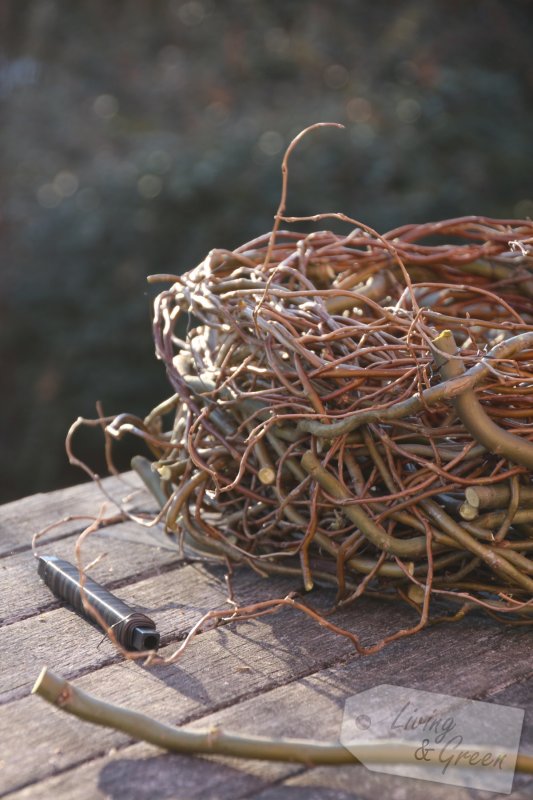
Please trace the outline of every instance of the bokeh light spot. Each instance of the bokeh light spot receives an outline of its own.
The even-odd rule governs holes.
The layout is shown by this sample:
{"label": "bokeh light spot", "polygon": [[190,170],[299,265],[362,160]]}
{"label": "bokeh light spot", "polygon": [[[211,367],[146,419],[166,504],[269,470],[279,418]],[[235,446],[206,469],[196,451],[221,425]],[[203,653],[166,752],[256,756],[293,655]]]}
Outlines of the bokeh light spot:
{"label": "bokeh light spot", "polygon": [[353,97],[346,103],[346,113],[349,120],[356,123],[363,122],[368,122],[371,120],[373,113],[371,104],[365,97]]}
{"label": "bokeh light spot", "polygon": [[101,94],[94,100],[93,107],[94,113],[99,117],[103,119],[110,119],[116,115],[118,111],[118,102],[116,98],[109,94]]}
{"label": "bokeh light spot", "polygon": [[36,195],[39,205],[44,208],[54,208],[58,206],[62,199],[62,195],[57,190],[53,183],[47,183],[38,188]]}
{"label": "bokeh light spot", "polygon": [[259,137],[258,146],[261,152],[269,156],[277,155],[282,149],[284,142],[283,138],[279,132],[271,130],[270,131],[266,131]]}
{"label": "bokeh light spot", "polygon": [[77,191],[79,184],[77,176],[71,172],[67,171],[59,171],[53,180],[53,185],[56,190],[61,196],[66,197],[73,195]]}
{"label": "bokeh light spot", "polygon": [[331,64],[324,70],[324,80],[327,87],[335,90],[343,88],[347,84],[349,75],[347,70],[343,65],[337,64]]}
{"label": "bokeh light spot", "polygon": [[396,108],[396,114],[400,122],[407,124],[412,124],[419,119],[421,111],[420,104],[414,98],[404,98],[397,103]]}
{"label": "bokeh light spot", "polygon": [[204,19],[206,15],[205,5],[197,0],[190,0],[190,2],[180,3],[175,3],[175,12],[182,23],[188,26],[194,26],[200,24]]}
{"label": "bokeh light spot", "polygon": [[163,183],[159,176],[152,174],[144,174],[139,179],[137,185],[139,194],[146,199],[152,199],[158,196],[161,192]]}

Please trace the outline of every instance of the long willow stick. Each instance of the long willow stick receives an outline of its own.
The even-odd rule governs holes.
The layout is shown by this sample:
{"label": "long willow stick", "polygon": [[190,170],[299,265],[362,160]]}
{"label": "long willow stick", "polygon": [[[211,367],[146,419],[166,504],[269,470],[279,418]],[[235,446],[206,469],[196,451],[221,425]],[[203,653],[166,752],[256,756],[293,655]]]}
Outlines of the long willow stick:
{"label": "long willow stick", "polygon": [[[282,738],[270,738],[226,733],[217,728],[204,731],[195,731],[177,728],[160,722],[146,715],[101,700],[81,690],[44,667],[31,691],[53,705],[79,718],[95,724],[121,731],[134,738],[174,752],[219,755],[266,760],[304,763],[310,765],[333,765],[363,763],[388,764],[414,764],[413,744],[396,740],[385,740],[380,742],[356,743],[361,761],[339,742],[322,743],[317,741]],[[533,756],[518,754],[516,762],[516,771],[533,775]],[[513,763],[514,756],[509,753],[510,759],[502,759],[502,763]],[[437,763],[437,751],[431,758]]]}
{"label": "long willow stick", "polygon": [[[351,415],[332,423],[327,423],[306,419],[298,421],[298,429],[303,432],[308,432],[316,436],[331,439],[352,431],[365,424],[377,421],[394,421],[419,412],[426,406],[431,406],[457,397],[461,398],[474,396],[473,389],[490,371],[491,361],[510,358],[520,351],[533,347],[533,332],[526,332],[505,340],[495,346],[470,369],[451,372],[442,371],[444,382],[428,388],[421,393],[416,393],[407,399],[384,408],[369,408],[356,411]],[[438,337],[439,341],[434,343],[436,351],[441,350],[442,339]]]}
{"label": "long willow stick", "polygon": [[[344,512],[349,519],[356,524],[362,533],[374,544],[382,550],[395,555],[411,557],[423,554],[426,547],[426,537],[413,537],[409,540],[398,540],[389,535],[384,529],[370,518],[358,504],[348,504],[342,507]],[[350,494],[342,486],[339,481],[325,469],[311,451],[307,451],[301,459],[301,463],[305,470],[332,496],[341,500],[346,500],[350,498]]]}
{"label": "long willow stick", "polygon": [[[533,469],[533,443],[501,428],[493,422],[480,403],[471,385],[465,387],[461,393],[455,396],[453,403],[457,414],[465,427],[476,441],[492,453],[504,457],[517,464]],[[458,354],[458,350],[453,333],[448,330],[444,330],[432,342],[435,349],[435,359],[440,372],[444,380],[448,382],[466,375],[463,363]]]}

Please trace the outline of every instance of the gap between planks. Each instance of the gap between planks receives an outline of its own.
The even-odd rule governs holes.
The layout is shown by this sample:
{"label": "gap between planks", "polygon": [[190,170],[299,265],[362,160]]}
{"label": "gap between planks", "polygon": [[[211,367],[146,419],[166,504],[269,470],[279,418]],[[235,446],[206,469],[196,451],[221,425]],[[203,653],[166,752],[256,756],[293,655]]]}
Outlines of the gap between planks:
{"label": "gap between planks", "polygon": [[[487,673],[483,676],[486,694],[494,691],[494,675],[501,673],[501,664],[496,657],[498,649],[510,644],[510,639],[521,653],[521,660],[512,667],[507,683],[512,687],[524,680],[524,673],[527,663],[522,656],[527,642],[517,631],[503,630],[490,621],[479,618],[470,618],[459,627],[448,626],[426,630],[414,639],[409,639],[395,644],[369,659],[354,658],[351,646],[345,642],[337,640],[332,634],[319,628],[310,621],[302,622],[302,617],[293,611],[290,622],[287,614],[291,615],[291,611],[280,612],[285,615],[285,627],[279,636],[279,616],[274,614],[272,627],[267,623],[247,623],[232,629],[219,628],[215,631],[206,631],[192,645],[182,662],[172,669],[175,680],[187,675],[193,686],[186,685],[193,698],[197,695],[197,708],[192,708],[180,718],[179,724],[192,720],[204,723],[213,715],[225,709],[230,716],[233,709],[240,709],[243,702],[254,701],[260,703],[265,694],[284,687],[298,689],[317,673],[317,668],[323,669],[325,664],[336,665],[336,670],[343,663],[349,666],[357,680],[358,685],[364,684],[370,676],[374,675],[374,681],[370,685],[383,682],[381,672],[377,673],[374,667],[365,668],[371,661],[373,665],[380,664],[384,671],[389,673],[389,682],[397,682],[399,658],[403,658],[401,678],[406,680],[419,681],[427,674],[427,669],[413,670],[413,663],[419,667],[427,662],[435,666],[434,677],[444,679],[438,668],[439,664],[426,652],[428,647],[451,649],[459,648],[451,659],[446,662],[448,670],[453,676],[460,667],[466,670],[474,663]],[[209,676],[210,669],[217,666],[222,673],[229,677],[227,660],[234,657],[225,652],[222,661],[214,642],[221,639],[227,644],[231,641],[250,646],[245,635],[255,628],[261,631],[254,644],[256,649],[250,658],[252,671],[258,669],[258,665],[263,662],[262,673],[258,685],[250,687],[247,692],[243,688],[234,695],[225,695],[209,709],[201,707],[203,702],[212,702],[213,687],[212,680]],[[123,673],[129,671],[133,683],[140,683],[140,670],[130,663],[125,665],[117,661],[117,654],[113,651],[113,663],[106,664],[105,659],[96,664],[89,664],[85,676],[79,680],[81,686],[95,686],[94,693],[100,694],[99,688],[102,681],[112,681],[108,688],[114,701],[128,703],[123,697],[126,686],[116,671],[122,669]],[[76,773],[75,765],[61,767],[47,762],[46,753],[50,754],[50,744],[55,730],[61,741],[60,731],[66,727],[69,731],[77,730],[78,722],[62,714],[43,708],[38,715],[38,730],[45,738],[39,742],[41,755],[47,765],[49,772],[36,780],[53,781],[49,774],[58,767],[65,776],[69,773]],[[393,626],[398,609],[387,606],[385,614],[377,613],[363,604],[350,612],[357,621],[357,627],[361,627],[368,637],[374,627],[377,635],[384,616]],[[27,724],[25,729],[31,731],[37,706],[30,704],[42,702],[35,698],[27,697],[16,701],[4,709],[8,714],[8,726],[5,731],[14,730],[13,726],[26,720]],[[94,646],[94,631],[82,620],[70,614],[69,619],[63,614],[61,623],[63,635],[67,635],[74,617],[78,633],[74,635],[74,641],[80,630],[87,631],[86,637],[90,639],[90,651]],[[272,662],[274,652],[282,646],[287,664],[280,674],[272,673]],[[150,674],[150,680],[159,688],[155,695],[148,691],[147,698],[151,707],[153,702],[164,704],[165,690],[161,696],[162,684],[158,683],[159,679]],[[137,752],[134,748],[147,748],[148,746],[129,744],[127,741],[119,745],[121,754]],[[90,494],[89,502],[93,503],[92,514],[97,512],[96,504],[102,499],[97,489],[95,494]],[[193,769],[201,772],[205,767],[205,760],[192,759]],[[81,764],[89,767],[98,756],[95,749]],[[289,665],[295,656],[304,657],[305,664]],[[176,692],[180,691],[181,680],[177,685],[167,699],[176,699]],[[81,735],[80,746],[84,746],[93,738]],[[252,572],[253,584],[267,586]],[[191,659],[196,668],[192,673],[187,673]],[[33,679],[41,666],[38,660],[34,658],[36,672]],[[124,589],[137,589],[136,584],[128,584]],[[129,703],[138,707],[139,696]],[[198,573],[198,568],[188,565],[182,569],[195,569]],[[39,784],[34,781],[28,786],[34,786],[37,791]],[[89,487],[94,493],[95,487],[88,483],[85,487]],[[113,762],[108,756],[104,756],[103,761]],[[233,795],[243,797],[250,795],[244,789],[245,794]],[[141,752],[153,753],[153,749],[149,749]],[[49,662],[51,668],[56,668],[55,663]],[[52,734],[47,728],[51,721]],[[476,641],[472,650],[472,636]],[[445,688],[441,686],[440,691],[451,691]],[[155,579],[140,582],[146,584]],[[222,769],[219,761],[217,769]],[[113,740],[118,736],[111,734]],[[158,581],[158,590],[162,587]],[[336,620],[340,621],[340,616],[336,616]],[[240,678],[248,674],[247,670]],[[493,682],[488,681],[489,674]],[[166,758],[158,754],[157,758]],[[66,610],[58,609],[56,613]],[[33,749],[29,755],[34,756]],[[463,691],[468,690],[465,684]],[[238,663],[243,658],[237,658]],[[21,719],[19,712],[23,711]],[[101,767],[105,771],[106,765]],[[463,657],[468,652],[468,657]],[[271,769],[268,774],[273,774]]]}
{"label": "gap between planks", "polygon": [[[265,800],[272,785],[309,785],[309,775],[329,775],[327,785],[345,793],[350,787],[357,771],[358,797],[395,796],[401,785],[405,790],[405,779],[388,776],[377,776],[359,767],[302,769],[301,765],[271,764],[216,758],[209,759],[167,755],[148,744],[121,742],[112,737],[112,751],[103,757],[100,750],[84,761],[73,763],[56,774],[27,784],[27,788],[7,796],[12,800],[38,799],[53,796],[58,800],[73,798],[87,800],[100,797],[127,798],[137,780],[147,779],[146,792],[135,797],[159,796],[164,797],[192,797],[242,798],[258,796],[257,789],[265,790]],[[338,738],[343,700],[351,694],[382,682],[396,682],[398,647],[392,646],[396,651],[386,663],[376,664],[373,658],[363,660],[370,665],[369,671],[362,669],[361,659],[342,659],[342,665],[334,665],[305,676],[299,676],[249,697],[236,698],[206,715],[197,718],[190,728],[205,727],[222,722],[227,730],[249,730],[253,732],[331,739]],[[441,664],[434,658],[421,663],[419,658],[407,659],[402,685],[410,684],[427,690],[451,692],[447,676],[454,664],[463,670],[474,654],[471,647],[467,657],[449,651]],[[527,687],[513,686],[510,691],[497,694],[497,701],[522,706],[530,699]],[[477,697],[475,676],[465,670],[455,691],[458,695]],[[411,797],[426,800],[428,783],[408,781]],[[452,794],[452,787],[442,787],[447,798],[471,798],[472,794]],[[165,792],[176,779],[187,794]],[[68,728],[64,715],[57,712],[52,729],[58,728],[61,722]],[[209,795],[210,783],[219,780],[220,792],[215,795]],[[521,775],[518,782],[531,788],[531,779]],[[377,777],[382,791],[374,794]],[[483,677],[487,688],[490,681],[490,672]],[[531,724],[528,725],[528,741],[531,748]]]}
{"label": "gap between planks", "polygon": [[[111,641],[98,629],[66,606],[0,628],[0,649],[3,653],[4,670],[0,674],[0,704],[11,702],[28,693],[35,679],[35,663],[45,663],[61,672],[67,678],[99,667],[100,663],[112,657],[121,658]],[[227,588],[221,577],[221,568],[195,564],[185,566],[126,586],[116,591],[116,595],[152,616],[162,637],[162,643],[181,640],[204,613],[215,608],[231,608],[227,601]],[[285,578],[261,579],[252,570],[240,569],[235,572],[233,580],[239,600],[244,604],[285,595],[294,584]],[[15,687],[9,685],[10,676],[15,676],[18,682]],[[258,581],[263,583],[258,592]],[[35,572],[35,581],[40,580]]]}
{"label": "gap between planks", "polygon": [[[120,662],[86,674],[77,684],[112,702],[118,702],[180,724],[211,712],[214,706],[231,705],[244,693],[264,691],[266,687],[302,680],[339,659],[345,659],[354,675],[356,691],[383,682],[384,673],[396,683],[400,661],[402,680],[415,686],[429,677],[441,685],[440,690],[470,696],[473,685],[471,664],[476,663],[483,671],[477,677],[476,694],[491,687],[495,672],[501,667],[502,649],[505,644],[514,646],[515,658],[508,666],[509,676],[518,679],[530,668],[530,653],[527,640],[522,629],[500,630],[493,621],[472,618],[469,627],[453,625],[427,629],[411,639],[394,643],[376,655],[365,658],[354,657],[351,645],[288,609],[271,618],[206,632],[195,641],[177,665],[144,670],[131,662]],[[50,740],[64,745],[71,759],[71,730],[83,730],[77,746],[101,748],[101,740],[112,743],[120,740],[122,735],[100,732],[97,736],[93,727],[52,711],[37,697],[25,697],[2,708],[6,731],[20,725],[32,743],[31,759],[46,761]],[[366,609],[361,605],[361,620],[366,636],[382,634],[391,622],[400,621],[383,614],[381,607]],[[21,771],[16,759],[20,758],[19,745],[7,738],[4,756],[7,766],[15,768],[17,780]],[[180,708],[179,719],[168,713],[178,699]],[[34,659],[34,679],[42,663]],[[454,676],[453,688],[449,676]]]}
{"label": "gap between planks", "polygon": [[[114,591],[165,572],[194,563],[190,558],[179,558],[177,550],[163,549],[154,541],[153,545],[132,541],[127,538],[130,530],[135,531],[138,527],[136,523],[127,522],[94,532],[83,543],[81,551],[83,564],[87,565],[100,556],[101,560],[88,571],[90,577],[110,590]],[[2,578],[5,615],[0,623],[0,627],[13,624],[54,609],[62,603],[56,599],[49,589],[37,576],[37,561],[31,553],[25,552],[6,558],[0,566]],[[38,550],[38,555],[54,555],[76,564],[75,546],[78,534],[70,534],[65,538],[44,544]],[[20,591],[23,584],[25,591]]]}
{"label": "gap between planks", "polygon": [[[30,549],[32,536],[38,531],[53,523],[59,522],[66,517],[74,517],[51,532],[47,540],[52,541],[75,532],[80,532],[90,523],[74,518],[79,516],[96,517],[102,505],[106,504],[108,513],[114,513],[118,510],[101,491],[96,483],[91,481],[45,494],[39,494],[11,502],[0,506],[0,559]],[[102,479],[101,484],[119,503],[129,496],[133,495],[126,505],[129,511],[136,509],[140,513],[141,507],[151,513],[155,510],[154,502],[135,472],[129,472],[120,477],[113,476]]]}

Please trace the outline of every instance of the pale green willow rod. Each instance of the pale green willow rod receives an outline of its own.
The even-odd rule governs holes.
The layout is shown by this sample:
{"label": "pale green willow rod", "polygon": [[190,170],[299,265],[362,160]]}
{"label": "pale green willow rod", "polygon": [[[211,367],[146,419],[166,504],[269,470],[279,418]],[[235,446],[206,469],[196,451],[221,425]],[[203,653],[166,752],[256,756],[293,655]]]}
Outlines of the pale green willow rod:
{"label": "pale green willow rod", "polygon": [[[262,737],[227,733],[217,728],[204,731],[182,729],[162,723],[146,715],[101,700],[81,690],[44,667],[31,691],[60,709],[86,721],[120,731],[134,738],[174,752],[219,755],[265,760],[304,763],[308,765],[333,765],[362,763],[359,759],[339,742],[320,742],[309,740]],[[357,748],[365,763],[384,764],[399,764],[414,763],[413,746],[407,742],[385,740],[380,742],[357,743]],[[518,753],[515,771],[533,774],[533,756]],[[510,765],[514,760],[514,755],[510,754]]]}

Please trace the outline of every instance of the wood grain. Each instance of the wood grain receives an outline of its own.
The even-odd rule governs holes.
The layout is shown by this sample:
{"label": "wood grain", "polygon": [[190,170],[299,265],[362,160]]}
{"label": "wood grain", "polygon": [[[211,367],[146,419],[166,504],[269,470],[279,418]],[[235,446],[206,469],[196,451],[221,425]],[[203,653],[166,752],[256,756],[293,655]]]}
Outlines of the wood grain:
{"label": "wood grain", "polygon": [[[229,730],[324,738],[338,738],[344,701],[350,695],[383,682],[398,683],[398,657],[402,655],[403,643],[392,646],[389,658],[383,653],[371,658],[337,658],[340,664],[308,674],[296,667],[290,645],[297,635],[295,620],[287,632],[288,643],[281,657],[268,650],[266,664],[260,663],[266,683],[259,687],[260,676],[237,672],[239,664],[257,663],[258,652],[263,660],[264,623],[253,622],[246,626],[256,631],[244,639],[234,632],[224,631],[225,645],[214,641],[219,631],[206,634],[198,640],[196,653],[191,655],[173,689],[167,684],[143,689],[137,685],[135,708],[151,711],[160,718],[203,728],[217,724]],[[64,771],[63,782],[53,778],[54,797],[66,799],[78,780],[79,784],[72,797],[148,798],[156,785],[161,797],[243,797],[269,783],[303,772],[302,768],[294,765],[270,765],[226,759],[197,759],[165,754],[146,744],[127,745],[124,737],[106,732],[55,712],[48,731],[54,746],[52,770],[47,764],[48,776],[55,770]],[[524,707],[528,702],[530,686],[519,684],[494,692],[489,674],[479,682],[477,674],[467,668],[471,656],[486,658],[488,651],[466,644],[472,636],[459,639],[464,657],[459,659],[451,646],[440,655],[426,640],[426,651],[432,654],[420,664],[420,651],[402,663],[402,684],[429,690],[445,691]],[[308,771],[316,789],[328,786],[347,793],[353,783],[366,786],[365,793],[356,797],[403,796],[397,790],[416,782],[369,773],[359,766]],[[87,675],[77,683],[91,692],[97,682],[101,696],[116,700],[118,693],[126,694],[125,682],[120,690],[113,679],[113,667],[107,669],[107,676]],[[195,706],[195,694],[187,680],[198,677],[207,654],[213,660],[212,669],[206,674],[201,689],[208,692],[200,706]],[[80,746],[86,754],[91,744],[95,749],[96,759],[82,765],[78,760]],[[533,733],[532,719],[528,714],[524,744],[531,748]],[[50,754],[50,740],[35,732],[38,741],[44,741],[38,753]],[[220,795],[210,794],[218,776],[225,786],[219,786]],[[415,797],[426,798],[429,784],[416,781],[424,788]],[[457,667],[463,676],[458,686],[450,676],[457,674]],[[527,778],[516,778],[519,785],[532,787]],[[215,713],[204,713],[210,705],[220,707]],[[492,656],[487,665],[493,667],[498,660]],[[379,786],[385,793],[372,794]],[[396,790],[390,794],[385,790],[388,786]],[[429,637],[433,638],[439,631],[434,629]],[[458,794],[457,798],[476,796]]]}
{"label": "wood grain", "polygon": [[[111,588],[122,583],[178,565],[178,551],[170,545],[166,548],[155,539],[149,544],[150,532],[143,530],[139,531],[139,525],[130,521],[96,531],[86,538],[82,548],[83,563],[87,565],[100,556],[104,557],[90,570],[91,578]],[[42,581],[35,579],[37,564],[31,550],[25,550],[0,560],[0,574],[2,589],[2,605],[0,609],[0,623],[7,625],[56,607],[60,605]],[[76,564],[75,546],[78,536],[76,532],[69,536],[40,544],[37,553],[58,556]],[[140,540],[141,533],[146,537],[145,541]]]}
{"label": "wood grain", "polygon": [[[0,506],[0,558],[17,551],[31,548],[32,537],[37,531],[70,515],[82,515],[97,516],[101,505],[105,502],[110,513],[117,511],[101,492],[96,484],[89,482],[46,494],[39,494]],[[130,504],[131,508],[140,508],[146,506],[153,510],[154,506],[153,501],[144,489],[140,480],[135,473],[131,472],[119,477],[105,478],[102,483],[106,490],[115,500],[120,501],[132,491],[136,491],[137,495]],[[51,541],[74,531],[82,531],[88,523],[80,520],[71,520],[57,528],[48,535],[47,540]]]}
{"label": "wood grain", "polygon": [[[44,664],[102,698],[149,713],[165,721],[201,727],[218,724],[235,731],[338,739],[343,705],[348,696],[385,682],[526,707],[525,745],[532,752],[531,633],[525,628],[508,628],[476,614],[459,623],[430,627],[414,637],[398,641],[371,657],[357,657],[351,644],[290,609],[248,623],[230,624],[200,633],[177,664],[146,669],[139,663],[125,662],[98,630],[66,608],[60,607],[40,582],[28,544],[29,528],[68,513],[97,513],[101,498],[95,486],[89,485],[24,500],[0,509],[0,521],[13,520],[0,560],[4,622],[0,634],[3,669],[0,674],[0,791],[12,800],[120,798],[246,798],[331,798],[426,797],[429,786],[433,797],[460,800],[477,797],[476,793],[368,772],[363,767],[310,769],[300,766],[168,755],[142,743],[132,743],[124,735],[81,723],[27,693]],[[151,613],[163,635],[164,653],[170,653],[204,611],[224,605],[227,594],[223,567],[181,562],[162,536],[151,546],[142,528],[128,521],[88,538],[83,551],[87,561],[103,550],[108,554],[91,573],[121,597]],[[416,614],[406,607],[364,599],[334,617],[336,622],[360,633],[364,642],[371,643],[389,631],[412,624]],[[288,579],[262,579],[248,569],[237,569],[233,581],[238,600],[245,603],[282,595],[296,586]],[[78,527],[74,525],[49,541],[45,550],[71,559]],[[519,776],[511,799],[524,800],[533,793],[532,780]],[[332,600],[332,591],[320,589],[307,598],[324,608]],[[109,486],[123,492],[111,478]]]}

